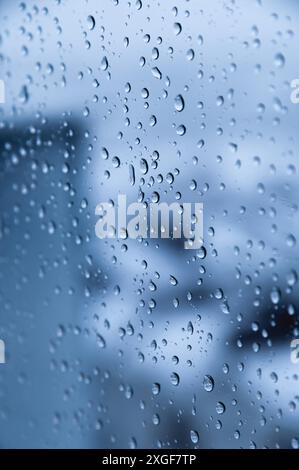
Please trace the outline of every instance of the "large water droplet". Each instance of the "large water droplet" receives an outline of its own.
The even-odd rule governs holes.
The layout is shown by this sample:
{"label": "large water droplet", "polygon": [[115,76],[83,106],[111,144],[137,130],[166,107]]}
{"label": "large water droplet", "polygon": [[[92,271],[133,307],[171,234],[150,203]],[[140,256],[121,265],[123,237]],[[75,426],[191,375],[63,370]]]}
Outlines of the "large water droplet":
{"label": "large water droplet", "polygon": [[172,373],[171,376],[171,384],[175,386],[178,386],[180,382],[180,378],[178,374],[176,373]]}
{"label": "large water droplet", "polygon": [[109,64],[106,56],[104,56],[101,61],[100,65],[100,69],[104,71],[106,71],[108,67]]}
{"label": "large water droplet", "polygon": [[225,411],[225,406],[222,402],[218,402],[216,405],[216,410],[217,414],[223,414]]}
{"label": "large water droplet", "polygon": [[87,18],[87,22],[88,28],[89,30],[93,30],[95,27],[96,21],[95,23],[95,18],[91,15],[90,14]]}
{"label": "large water droplet", "polygon": [[210,392],[212,392],[214,388],[214,380],[212,376],[208,375],[207,374],[204,378],[203,384],[205,391]]}
{"label": "large water droplet", "polygon": [[184,110],[185,105],[184,100],[182,96],[183,95],[177,95],[175,99],[175,107],[176,111],[180,112]]}

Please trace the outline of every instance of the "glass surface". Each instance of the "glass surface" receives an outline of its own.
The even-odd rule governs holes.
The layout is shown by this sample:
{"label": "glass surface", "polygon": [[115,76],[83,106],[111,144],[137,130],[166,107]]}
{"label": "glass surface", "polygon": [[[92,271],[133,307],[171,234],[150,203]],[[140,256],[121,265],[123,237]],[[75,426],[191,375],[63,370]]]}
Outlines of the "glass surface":
{"label": "glass surface", "polygon": [[[298,337],[298,137],[299,107],[291,100],[291,82],[299,77],[298,56],[299,10],[297,0],[250,0],[178,1],[72,0],[0,1],[0,76],[5,86],[5,102],[0,105],[0,338],[5,364],[0,364],[0,447],[5,448],[299,448]],[[183,238],[119,237],[100,239],[96,236],[97,207],[102,201],[115,205],[119,194],[125,194],[129,203],[202,203],[204,208],[204,246],[185,250]]]}

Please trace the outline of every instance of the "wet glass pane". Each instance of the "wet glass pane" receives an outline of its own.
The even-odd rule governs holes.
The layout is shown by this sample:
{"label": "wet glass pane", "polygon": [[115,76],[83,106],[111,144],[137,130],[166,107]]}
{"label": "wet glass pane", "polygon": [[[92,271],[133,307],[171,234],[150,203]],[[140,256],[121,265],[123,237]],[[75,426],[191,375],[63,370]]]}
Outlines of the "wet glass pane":
{"label": "wet glass pane", "polygon": [[72,0],[0,1],[0,194],[0,448],[11,448],[299,448],[298,412],[299,334],[298,321],[298,160],[299,85],[298,54],[299,12],[296,0],[135,1],[111,0]]}

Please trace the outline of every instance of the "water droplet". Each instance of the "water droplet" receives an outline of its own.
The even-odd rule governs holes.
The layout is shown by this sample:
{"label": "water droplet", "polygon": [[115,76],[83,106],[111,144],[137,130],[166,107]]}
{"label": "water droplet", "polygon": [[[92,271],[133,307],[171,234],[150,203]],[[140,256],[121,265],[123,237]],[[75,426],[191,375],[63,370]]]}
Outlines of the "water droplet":
{"label": "water droplet", "polygon": [[297,283],[298,279],[297,273],[294,269],[287,274],[287,283],[289,286],[293,286]]}
{"label": "water droplet", "polygon": [[199,441],[199,435],[197,431],[193,430],[191,430],[190,433],[190,437],[193,444],[197,444]]}
{"label": "water droplet", "polygon": [[224,314],[228,315],[230,312],[230,310],[229,306],[227,302],[223,302],[222,304],[221,302],[221,309]]}
{"label": "water droplet", "polygon": [[217,414],[219,414],[220,415],[224,413],[226,408],[225,409],[225,405],[221,402],[217,402],[216,406],[216,410]]}
{"label": "water droplet", "polygon": [[203,45],[204,40],[202,35],[199,35],[197,39],[198,40],[198,44],[201,45]]}
{"label": "water droplet", "polygon": [[169,280],[169,281],[172,286],[176,286],[178,283],[177,279],[173,276],[171,274]]}
{"label": "water droplet", "polygon": [[223,298],[223,293],[222,289],[218,288],[219,289],[216,289],[214,293],[214,297],[219,300]]}
{"label": "water droplet", "polygon": [[118,168],[120,165],[120,159],[116,156],[115,155],[112,159],[112,163],[114,168]]}
{"label": "water droplet", "polygon": [[143,157],[140,161],[140,169],[141,173],[145,175],[146,173],[147,175],[148,170],[148,166],[147,162]]}
{"label": "water droplet", "polygon": [[154,414],[152,418],[152,420],[153,424],[157,426],[157,424],[158,426],[160,422],[160,418],[158,414]]}
{"label": "water droplet", "polygon": [[217,106],[219,106],[219,107],[223,105],[224,104],[224,100],[223,96],[218,96],[216,102]]}
{"label": "water droplet", "polygon": [[191,321],[189,321],[187,326],[187,330],[190,335],[193,335],[194,331],[194,329],[193,325]]}
{"label": "water droplet", "polygon": [[180,382],[180,378],[178,374],[174,372],[171,375],[171,384],[175,386],[178,386]]}
{"label": "water droplet", "polygon": [[99,334],[97,334],[97,345],[101,348],[105,348],[106,346],[106,342],[104,338]]}
{"label": "water droplet", "polygon": [[155,115],[152,115],[150,118],[149,124],[152,128],[153,127],[156,125],[157,121],[157,119]]}
{"label": "water droplet", "polygon": [[160,197],[159,193],[155,192],[153,192],[151,199],[152,203],[156,203],[155,204],[159,202],[160,198]]}
{"label": "water droplet", "polygon": [[270,294],[270,297],[273,304],[278,304],[280,300],[281,296],[280,290],[276,288],[272,289],[272,290]]}
{"label": "water droplet", "polygon": [[208,392],[212,392],[214,388],[214,380],[212,376],[208,375],[206,375],[203,382],[204,390]]}
{"label": "water droplet", "polygon": [[93,30],[95,27],[96,21],[95,23],[95,18],[91,15],[90,14],[87,18],[87,22],[88,28],[89,30]]}
{"label": "water droplet", "polygon": [[291,443],[292,448],[295,449],[299,449],[299,439],[297,437],[293,437],[295,438],[292,438]]}
{"label": "water droplet", "polygon": [[296,239],[293,234],[289,234],[286,239],[287,246],[291,248],[295,246],[296,244]]}
{"label": "water droplet", "polygon": [[175,99],[175,107],[176,111],[180,112],[184,110],[185,105],[184,100],[182,96],[183,95],[177,95]]}
{"label": "water droplet", "polygon": [[135,170],[133,165],[131,163],[129,166],[129,177],[130,185],[133,186],[135,185]]}
{"label": "water droplet", "polygon": [[25,104],[27,103],[29,99],[29,95],[27,86],[23,85],[19,94],[19,99],[20,103]]}
{"label": "water droplet", "polygon": [[109,158],[109,154],[108,150],[104,147],[101,150],[101,155],[102,159],[107,160]]}
{"label": "water droplet", "polygon": [[177,135],[181,136],[185,135],[186,131],[186,127],[183,125],[179,125],[176,130]]}
{"label": "water droplet", "polygon": [[160,70],[156,67],[155,67],[153,68],[152,69],[152,74],[155,78],[160,80],[162,78],[162,74]]}
{"label": "water droplet", "polygon": [[275,383],[279,382],[278,381],[278,375],[274,372],[273,371],[270,375],[271,380]]}
{"label": "water droplet", "polygon": [[278,53],[275,55],[274,62],[275,67],[279,68],[283,68],[285,64],[285,58],[283,54],[282,53]]}
{"label": "water droplet", "polygon": [[104,56],[101,61],[100,66],[100,68],[102,71],[106,71],[108,68],[109,64],[106,56]]}
{"label": "water droplet", "polygon": [[174,22],[174,32],[177,37],[181,32],[182,30],[182,27],[180,23],[176,22],[175,24]]}
{"label": "water droplet", "polygon": [[141,95],[143,99],[147,99],[149,96],[149,92],[147,88],[143,88],[141,92]]}
{"label": "water droplet", "polygon": [[189,49],[187,52],[186,56],[188,61],[192,61],[194,59],[195,55],[195,53],[193,49]]}
{"label": "water droplet", "polygon": [[152,387],[152,392],[154,396],[159,395],[161,388],[160,384],[158,383],[154,383]]}

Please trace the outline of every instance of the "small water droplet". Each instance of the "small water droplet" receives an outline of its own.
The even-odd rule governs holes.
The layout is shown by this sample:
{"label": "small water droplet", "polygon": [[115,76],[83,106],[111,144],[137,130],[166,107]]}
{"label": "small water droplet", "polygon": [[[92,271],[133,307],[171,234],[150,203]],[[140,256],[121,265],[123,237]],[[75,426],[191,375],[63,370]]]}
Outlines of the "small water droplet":
{"label": "small water droplet", "polygon": [[285,64],[285,58],[283,54],[282,53],[278,53],[275,55],[274,62],[275,67],[279,68],[283,68]]}
{"label": "small water droplet", "polygon": [[182,136],[184,136],[186,132],[186,127],[183,125],[179,125],[176,130],[177,135]]}
{"label": "small water droplet", "polygon": [[299,449],[299,439],[297,437],[293,437],[295,438],[292,438],[291,443],[292,448],[295,449]]}
{"label": "small water droplet", "polygon": [[162,78],[162,74],[160,70],[156,67],[155,67],[153,68],[152,69],[152,74],[155,78],[160,80]]}
{"label": "small water droplet", "polygon": [[174,22],[174,32],[177,37],[181,32],[182,30],[182,27],[180,23],[176,22],[175,24]]}
{"label": "small water droplet", "polygon": [[129,166],[129,177],[130,185],[133,186],[135,185],[135,170],[133,165],[131,163]]}
{"label": "small water droplet", "polygon": [[161,389],[160,384],[158,383],[154,383],[152,387],[152,392],[154,396],[155,394],[155,396],[159,394]]}
{"label": "small water droplet", "polygon": [[199,435],[197,431],[193,430],[190,431],[190,436],[192,443],[197,444],[199,441]]}

